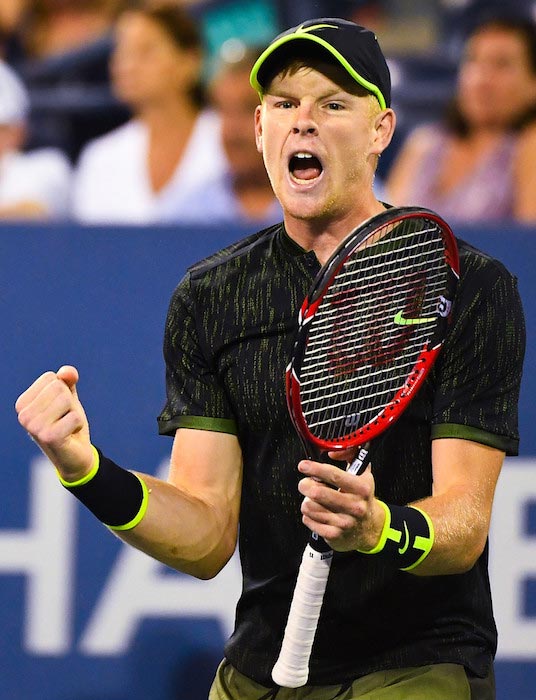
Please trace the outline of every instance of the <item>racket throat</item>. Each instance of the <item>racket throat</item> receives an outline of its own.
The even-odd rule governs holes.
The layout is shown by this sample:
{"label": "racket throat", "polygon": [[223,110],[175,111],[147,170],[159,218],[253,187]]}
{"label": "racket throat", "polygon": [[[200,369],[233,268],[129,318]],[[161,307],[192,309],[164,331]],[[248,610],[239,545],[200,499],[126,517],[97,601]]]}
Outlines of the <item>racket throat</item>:
{"label": "racket throat", "polygon": [[356,456],[353,461],[348,464],[347,468],[347,472],[356,475],[362,474],[366,469],[370,462],[370,458],[369,447],[370,443],[367,444],[359,448]]}

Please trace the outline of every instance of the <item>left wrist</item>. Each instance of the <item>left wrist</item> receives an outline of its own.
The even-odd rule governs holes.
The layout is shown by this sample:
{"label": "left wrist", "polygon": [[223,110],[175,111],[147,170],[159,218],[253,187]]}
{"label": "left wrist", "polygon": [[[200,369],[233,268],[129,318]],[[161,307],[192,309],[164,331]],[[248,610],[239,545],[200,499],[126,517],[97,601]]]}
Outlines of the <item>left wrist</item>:
{"label": "left wrist", "polygon": [[372,503],[371,512],[369,520],[369,526],[364,534],[363,538],[358,549],[360,551],[373,553],[378,548],[382,546],[382,535],[384,531],[387,514],[387,507],[383,502],[376,498],[374,498]]}
{"label": "left wrist", "polygon": [[361,554],[377,554],[387,561],[394,563],[399,570],[410,571],[416,568],[429,554],[433,547],[435,538],[434,525],[429,515],[424,511],[416,506],[406,506],[388,505],[378,500],[385,513],[385,520],[381,534],[376,546],[371,549],[356,548]]}

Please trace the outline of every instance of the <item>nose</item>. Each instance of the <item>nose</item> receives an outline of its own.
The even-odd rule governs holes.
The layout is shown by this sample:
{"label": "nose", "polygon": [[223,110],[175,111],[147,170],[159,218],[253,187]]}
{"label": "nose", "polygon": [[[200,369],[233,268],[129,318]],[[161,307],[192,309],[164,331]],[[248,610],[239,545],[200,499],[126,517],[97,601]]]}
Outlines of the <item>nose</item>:
{"label": "nose", "polygon": [[295,125],[292,130],[294,134],[313,135],[314,135],[318,133],[316,127],[312,126],[304,127],[298,126],[300,125]]}
{"label": "nose", "polygon": [[296,111],[294,123],[292,127],[292,134],[312,135],[316,135],[318,132],[317,124],[313,117],[311,106],[300,105]]}

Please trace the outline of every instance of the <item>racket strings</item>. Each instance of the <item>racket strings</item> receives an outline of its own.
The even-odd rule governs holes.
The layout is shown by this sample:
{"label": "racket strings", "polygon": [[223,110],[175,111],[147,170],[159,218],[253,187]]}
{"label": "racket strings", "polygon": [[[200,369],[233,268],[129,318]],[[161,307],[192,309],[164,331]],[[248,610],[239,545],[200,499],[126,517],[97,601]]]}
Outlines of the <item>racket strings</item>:
{"label": "racket strings", "polygon": [[447,268],[441,231],[436,225],[426,222],[416,230],[414,220],[407,225],[403,222],[380,231],[350,253],[318,306],[309,331],[307,347],[300,375],[300,390],[303,414],[311,431],[322,439],[331,440],[350,433],[373,421],[403,385],[414,368],[437,323],[439,302],[446,287]]}

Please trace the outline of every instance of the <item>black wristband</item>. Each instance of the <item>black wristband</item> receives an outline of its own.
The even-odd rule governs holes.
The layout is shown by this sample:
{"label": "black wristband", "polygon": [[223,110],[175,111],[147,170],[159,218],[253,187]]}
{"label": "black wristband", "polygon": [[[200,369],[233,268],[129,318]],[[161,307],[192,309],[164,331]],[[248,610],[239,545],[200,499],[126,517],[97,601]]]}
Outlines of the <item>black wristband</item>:
{"label": "black wristband", "polygon": [[414,506],[402,506],[388,505],[379,501],[385,511],[385,521],[378,544],[371,550],[357,550],[364,554],[377,554],[392,562],[396,563],[397,568],[408,571],[414,568],[424,560],[431,550],[434,542],[434,531],[433,524],[428,514]]}
{"label": "black wristband", "polygon": [[98,449],[94,448],[95,456],[95,462],[89,474],[81,480],[74,482],[68,482],[60,477],[61,483],[103,523],[108,527],[115,530],[127,530],[132,528],[140,522],[146,512],[148,497],[148,491],[144,481],[135,474],[122,468],[106,457]]}

